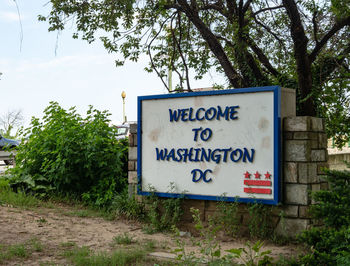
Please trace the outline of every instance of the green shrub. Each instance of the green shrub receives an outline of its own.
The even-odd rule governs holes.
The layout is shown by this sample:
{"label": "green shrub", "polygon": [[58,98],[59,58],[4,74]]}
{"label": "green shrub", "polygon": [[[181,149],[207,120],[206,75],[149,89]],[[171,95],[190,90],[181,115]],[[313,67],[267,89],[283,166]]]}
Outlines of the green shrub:
{"label": "green shrub", "polygon": [[324,224],[321,226],[312,228],[309,230],[302,233],[299,238],[303,242],[307,243],[312,249],[310,254],[308,254],[301,259],[303,263],[310,265],[314,265],[318,264],[323,265],[349,265],[350,261],[350,171],[336,171],[326,170],[328,183],[329,182],[330,190],[322,190],[313,194],[314,198],[318,203],[312,206],[311,211],[312,217],[319,220]]}
{"label": "green shrub", "polygon": [[109,205],[116,193],[122,191],[126,185],[127,145],[127,140],[119,141],[115,138],[115,129],[109,126],[108,114],[106,110],[102,112],[94,109],[90,106],[86,118],[82,118],[73,107],[67,111],[62,108],[55,102],[51,102],[49,106],[45,109],[42,121],[36,118],[32,119],[30,126],[23,134],[26,138],[19,147],[16,158],[16,166],[11,170],[12,178],[10,182],[15,189],[20,188],[26,192],[30,192],[43,197],[54,194],[68,195],[79,198],[90,204],[101,207]]}

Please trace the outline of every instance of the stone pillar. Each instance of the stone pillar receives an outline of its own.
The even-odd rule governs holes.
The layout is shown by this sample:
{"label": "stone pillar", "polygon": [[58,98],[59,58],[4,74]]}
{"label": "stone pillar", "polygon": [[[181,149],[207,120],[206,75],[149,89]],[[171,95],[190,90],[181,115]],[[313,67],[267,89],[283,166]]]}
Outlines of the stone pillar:
{"label": "stone pillar", "polygon": [[137,182],[137,130],[137,124],[130,124],[129,146],[128,157],[128,186],[129,196],[132,197],[136,194]]}
{"label": "stone pillar", "polygon": [[312,117],[302,116],[300,117],[288,117],[284,119],[283,128],[283,183],[283,204],[281,208],[284,214],[280,220],[276,228],[276,233],[281,235],[294,236],[298,233],[308,228],[312,223],[308,211],[311,204],[313,204],[310,193],[327,187],[322,168],[327,167],[327,138],[323,119]]}

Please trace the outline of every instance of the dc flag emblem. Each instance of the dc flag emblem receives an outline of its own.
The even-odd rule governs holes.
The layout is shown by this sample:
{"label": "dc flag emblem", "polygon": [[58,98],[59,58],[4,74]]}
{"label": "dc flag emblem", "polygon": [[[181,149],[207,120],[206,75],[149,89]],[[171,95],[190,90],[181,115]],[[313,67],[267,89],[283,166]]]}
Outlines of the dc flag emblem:
{"label": "dc flag emblem", "polygon": [[[245,193],[254,194],[272,194],[272,188],[271,190],[272,185],[271,176],[272,176],[267,170],[265,174],[260,174],[257,170],[256,172],[252,174],[247,171],[244,174],[244,191]],[[260,178],[265,177],[264,181]],[[254,179],[251,179],[251,176],[254,176]]]}

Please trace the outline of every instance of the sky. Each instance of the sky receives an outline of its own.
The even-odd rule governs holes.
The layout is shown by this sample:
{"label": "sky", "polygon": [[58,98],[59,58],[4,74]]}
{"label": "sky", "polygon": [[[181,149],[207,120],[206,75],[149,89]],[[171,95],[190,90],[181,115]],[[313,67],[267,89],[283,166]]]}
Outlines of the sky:
{"label": "sky", "polygon": [[[110,110],[112,123],[117,124],[122,121],[122,91],[126,91],[126,114],[128,121],[137,121],[137,96],[167,93],[163,85],[155,73],[147,73],[144,69],[148,62],[146,55],[137,63],[128,62],[122,67],[115,67],[116,54],[108,54],[100,41],[89,44],[85,41],[73,39],[74,24],[59,34],[55,32],[48,32],[48,22],[41,22],[37,20],[38,15],[47,16],[51,10],[47,0],[16,0],[20,14],[19,16],[14,0],[0,0],[0,30],[1,34],[0,51],[0,70],[2,74],[0,82],[0,116],[12,110],[21,110],[25,120],[24,126],[28,126],[32,116],[42,117],[44,108],[48,106],[50,101],[56,101],[65,109],[75,106],[80,114],[84,115],[90,104],[99,110]],[[209,87],[213,82],[209,76],[201,81],[193,81],[192,88]]]}

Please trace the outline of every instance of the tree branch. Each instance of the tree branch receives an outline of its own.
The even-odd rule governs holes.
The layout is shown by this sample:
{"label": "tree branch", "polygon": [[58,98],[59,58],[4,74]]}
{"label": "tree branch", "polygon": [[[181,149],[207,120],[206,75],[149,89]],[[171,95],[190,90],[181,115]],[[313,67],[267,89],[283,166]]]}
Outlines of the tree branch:
{"label": "tree branch", "polygon": [[165,24],[168,20],[168,18],[161,23],[159,31],[157,32],[148,45],[148,47],[147,47],[150,60],[152,68],[154,69],[158,76],[161,80],[166,89],[170,92],[170,90],[166,83],[163,79],[163,78],[157,69],[154,63],[152,56],[151,50],[151,46],[153,42],[158,36],[161,32]]}
{"label": "tree branch", "polygon": [[224,50],[220,43],[215,36],[199,17],[197,12],[194,11],[188,4],[186,0],[178,0],[179,5],[183,8],[187,16],[197,29],[200,33],[203,38],[207,43],[212,53],[215,55],[222,67],[232,86],[237,88],[245,85],[242,79],[239,74],[235,71]]}
{"label": "tree branch", "polygon": [[313,14],[312,20],[313,26],[313,33],[316,44],[318,44],[319,41],[318,40],[317,33],[318,29],[318,25],[316,20],[317,12],[316,10]]}
{"label": "tree branch", "polygon": [[189,70],[184,56],[182,52],[181,45],[181,38],[182,34],[181,23],[181,15],[178,15],[179,33],[179,41],[177,40],[174,32],[172,30],[172,36],[174,40],[178,50],[183,63],[185,68],[186,79],[187,89],[188,91],[192,91],[191,88],[189,78]]}
{"label": "tree branch", "polygon": [[294,48],[294,56],[296,61],[298,78],[298,83],[302,104],[302,109],[301,115],[307,115],[314,116],[316,115],[316,111],[313,100],[311,96],[312,88],[312,81],[311,66],[307,52],[307,48],[308,38],[306,37],[304,29],[297,6],[294,0],[283,0],[283,3],[287,12],[287,14],[290,20],[290,27],[291,35],[293,40]]}
{"label": "tree branch", "polygon": [[261,9],[254,13],[253,12],[253,16],[255,16],[263,12],[268,11],[269,11],[282,8],[284,7],[283,5],[279,5],[279,6],[270,7]]}
{"label": "tree branch", "polygon": [[326,44],[329,40],[331,38],[340,30],[346,26],[350,26],[350,16],[336,22],[333,26],[323,37],[316,45],[309,57],[311,62],[315,61],[316,58],[322,49]]}

